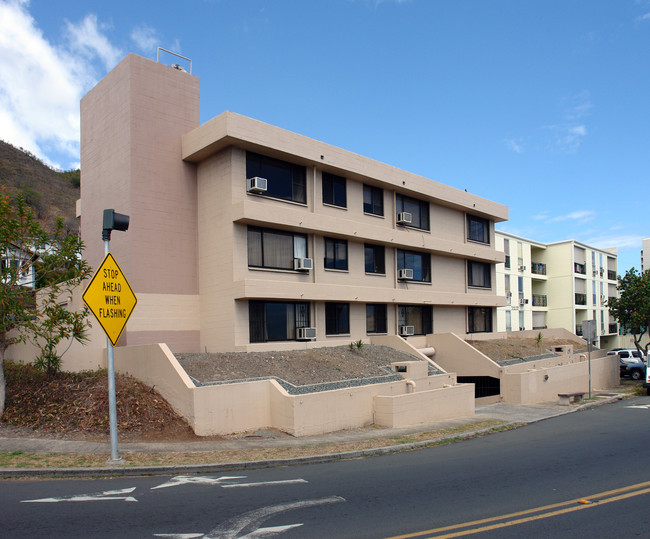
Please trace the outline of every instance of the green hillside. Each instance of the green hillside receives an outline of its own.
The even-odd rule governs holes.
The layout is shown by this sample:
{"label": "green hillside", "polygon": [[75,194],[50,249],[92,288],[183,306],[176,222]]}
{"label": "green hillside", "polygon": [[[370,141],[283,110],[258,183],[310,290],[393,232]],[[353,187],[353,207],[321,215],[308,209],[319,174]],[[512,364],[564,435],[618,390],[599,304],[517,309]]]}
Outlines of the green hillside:
{"label": "green hillside", "polygon": [[79,229],[79,220],[75,217],[76,211],[76,200],[80,198],[80,170],[72,171],[58,172],[50,168],[33,155],[0,140],[0,186],[4,186],[9,194],[14,196],[18,193],[22,193],[29,205],[34,208],[37,218],[47,229],[51,229],[57,217],[63,218],[67,229],[71,232],[78,233]]}

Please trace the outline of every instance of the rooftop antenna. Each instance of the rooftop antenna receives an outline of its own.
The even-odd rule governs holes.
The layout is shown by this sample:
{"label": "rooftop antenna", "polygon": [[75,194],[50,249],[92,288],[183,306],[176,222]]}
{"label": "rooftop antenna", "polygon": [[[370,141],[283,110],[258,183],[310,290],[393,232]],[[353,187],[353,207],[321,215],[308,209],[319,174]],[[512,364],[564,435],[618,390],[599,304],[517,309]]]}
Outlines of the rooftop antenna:
{"label": "rooftop antenna", "polygon": [[[160,52],[163,51],[170,54],[182,59],[188,61],[190,69],[189,73],[192,74],[192,59],[188,58],[161,47],[157,47],[157,62],[160,63]],[[171,64],[172,67],[176,69],[185,72],[187,71],[179,64]]]}

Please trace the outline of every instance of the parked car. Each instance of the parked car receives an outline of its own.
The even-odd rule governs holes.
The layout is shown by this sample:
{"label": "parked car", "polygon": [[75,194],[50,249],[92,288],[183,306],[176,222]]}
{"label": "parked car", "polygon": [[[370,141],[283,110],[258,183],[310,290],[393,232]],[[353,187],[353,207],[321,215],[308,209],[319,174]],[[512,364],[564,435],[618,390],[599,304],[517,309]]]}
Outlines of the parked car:
{"label": "parked car", "polygon": [[644,362],[644,356],[637,349],[613,349],[608,352],[608,355],[618,355],[619,357],[620,376],[631,376],[633,379],[638,380],[645,378],[646,370]]}
{"label": "parked car", "polygon": [[624,365],[626,366],[621,365],[620,376],[630,376],[634,380],[645,380],[646,376],[646,365],[642,361],[637,363],[628,363]]}

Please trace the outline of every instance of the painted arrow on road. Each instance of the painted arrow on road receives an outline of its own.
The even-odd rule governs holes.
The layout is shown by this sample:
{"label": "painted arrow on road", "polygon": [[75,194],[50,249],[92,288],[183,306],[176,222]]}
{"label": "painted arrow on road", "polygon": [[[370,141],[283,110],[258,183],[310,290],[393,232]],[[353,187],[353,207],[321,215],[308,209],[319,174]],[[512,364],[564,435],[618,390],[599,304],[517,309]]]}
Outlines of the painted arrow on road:
{"label": "painted arrow on road", "polygon": [[176,539],[192,539],[196,538],[215,539],[247,539],[271,537],[290,529],[302,526],[302,523],[271,527],[259,527],[263,522],[279,513],[296,509],[345,502],[344,498],[337,496],[301,501],[270,506],[248,512],[228,520],[206,534],[196,533],[166,534],[154,534],[155,536]]}
{"label": "painted arrow on road", "polygon": [[114,500],[119,500],[127,502],[137,502],[138,500],[131,496],[124,496],[133,492],[136,487],[129,488],[118,490],[106,491],[98,493],[75,495],[53,498],[45,498],[30,500],[23,500],[22,503],[46,503],[69,502],[105,501]]}
{"label": "painted arrow on road", "polygon": [[273,481],[246,483],[233,483],[232,480],[243,479],[247,476],[222,476],[217,478],[204,476],[183,476],[175,476],[165,483],[151,488],[151,490],[163,488],[168,488],[182,485],[191,484],[215,485],[224,488],[233,488],[250,487],[308,483],[308,481],[299,478],[297,479]]}
{"label": "painted arrow on road", "polygon": [[188,484],[201,484],[222,485],[223,482],[239,479],[243,479],[247,476],[223,476],[215,478],[214,477],[181,475],[179,476],[175,476],[165,483],[151,488],[151,490],[156,489],[173,487]]}

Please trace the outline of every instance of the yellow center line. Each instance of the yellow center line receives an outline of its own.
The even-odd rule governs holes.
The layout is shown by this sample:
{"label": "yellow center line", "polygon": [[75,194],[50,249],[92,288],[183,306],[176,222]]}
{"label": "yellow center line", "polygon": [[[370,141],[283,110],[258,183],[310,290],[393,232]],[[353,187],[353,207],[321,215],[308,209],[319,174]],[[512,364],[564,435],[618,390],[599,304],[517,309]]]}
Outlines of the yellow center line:
{"label": "yellow center line", "polygon": [[[624,487],[566,501],[479,520],[423,531],[391,537],[387,539],[406,539],[415,537],[430,536],[444,532],[506,520],[508,521],[443,535],[437,535],[438,538],[450,538],[473,534],[523,523],[559,515],[633,497],[639,495],[650,493],[650,481]],[[585,500],[594,500],[594,503],[584,504]],[[525,518],[515,518],[531,515]],[[537,515],[533,513],[542,513]]]}

